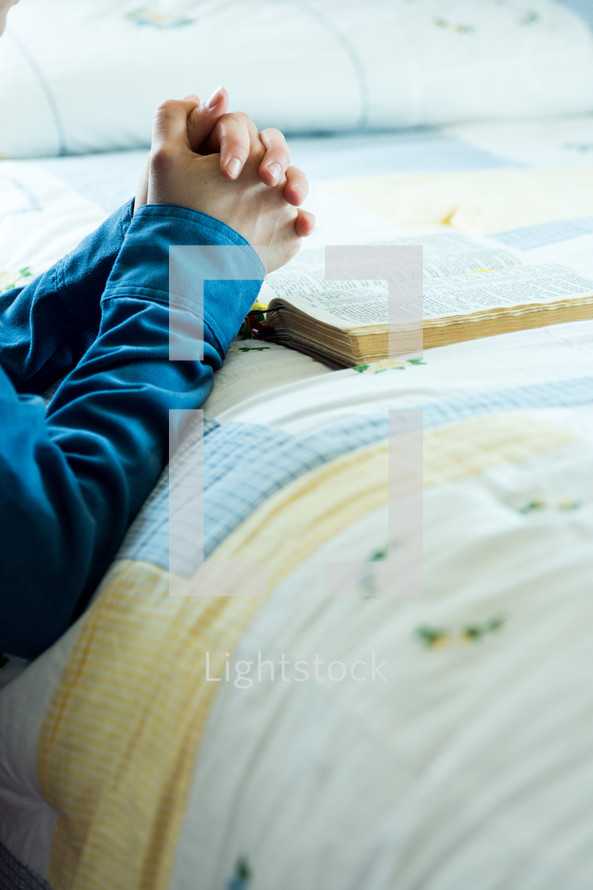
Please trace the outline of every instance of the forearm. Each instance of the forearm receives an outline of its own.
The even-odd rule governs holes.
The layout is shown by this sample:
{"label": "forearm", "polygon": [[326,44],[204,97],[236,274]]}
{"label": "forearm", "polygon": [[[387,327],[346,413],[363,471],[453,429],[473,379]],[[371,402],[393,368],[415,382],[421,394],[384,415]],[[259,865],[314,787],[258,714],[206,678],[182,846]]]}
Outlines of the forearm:
{"label": "forearm", "polygon": [[69,254],[25,287],[0,294],[0,363],[18,392],[41,393],[62,376],[78,361],[96,337],[101,321],[100,300],[132,218],[132,204],[131,200],[112,215]]}
{"label": "forearm", "polygon": [[[93,591],[118,548],[125,531],[156,482],[168,459],[170,409],[196,409],[210,392],[213,374],[260,287],[262,268],[253,253],[253,282],[227,282],[210,290],[202,316],[187,309],[173,310],[175,327],[190,342],[202,339],[203,361],[169,361],[168,245],[174,243],[245,244],[232,230],[194,212],[181,209],[146,207],[138,213],[108,282],[103,299],[101,327],[98,336],[72,373],[62,382],[45,416],[41,398],[23,400],[0,391],[0,429],[4,430],[0,452],[0,485],[3,491],[0,569],[0,648],[30,658],[51,644],[65,629]],[[145,265],[137,265],[142,251],[150,253]]]}

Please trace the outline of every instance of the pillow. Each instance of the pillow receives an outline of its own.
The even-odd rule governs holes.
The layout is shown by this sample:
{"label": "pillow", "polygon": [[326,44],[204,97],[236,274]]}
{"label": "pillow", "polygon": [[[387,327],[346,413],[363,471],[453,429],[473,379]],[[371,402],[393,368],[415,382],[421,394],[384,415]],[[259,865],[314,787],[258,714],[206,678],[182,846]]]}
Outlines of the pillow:
{"label": "pillow", "polygon": [[356,0],[200,0],[94,0],[90,3],[67,0],[23,0],[9,14],[9,25],[0,45],[0,156],[25,157],[141,147],[149,144],[153,107],[162,99],[197,92],[205,99],[220,82],[230,91],[232,107],[249,113],[260,128],[273,125],[289,133],[430,125],[493,117],[522,117],[593,110],[593,34],[574,7],[577,0],[539,0],[531,5],[520,0]]}

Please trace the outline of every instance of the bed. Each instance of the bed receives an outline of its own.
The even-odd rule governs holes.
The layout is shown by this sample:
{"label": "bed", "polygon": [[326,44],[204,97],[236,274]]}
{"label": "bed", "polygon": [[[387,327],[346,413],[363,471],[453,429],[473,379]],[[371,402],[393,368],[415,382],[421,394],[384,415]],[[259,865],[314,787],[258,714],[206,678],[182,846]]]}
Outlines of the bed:
{"label": "bed", "polygon": [[[591,621],[593,573],[593,321],[578,321],[425,350],[420,362],[395,359],[340,371],[274,343],[237,338],[195,425],[134,523],[88,609],[57,643],[31,664],[7,654],[0,670],[0,888],[162,890],[301,890],[447,890],[458,887],[586,890],[593,882]],[[593,278],[593,41],[585,3],[431,3],[376,4],[400,50],[397,72],[373,62],[359,7],[331,4],[202,4],[166,2],[141,8],[105,2],[101,12],[71,12],[56,52],[44,49],[40,2],[24,0],[15,17],[5,72],[28,69],[31,82],[2,94],[2,121],[13,120],[0,137],[0,287],[8,287],[45,269],[133,193],[145,151],[140,147],[151,90],[143,91],[136,117],[124,103],[108,117],[117,74],[110,73],[93,109],[79,109],[64,88],[74,69],[93,78],[105,40],[119,47],[132,27],[142,36],[129,50],[150,54],[151,42],[253,15],[273,38],[291,13],[295,29],[311,27],[311,78],[331,50],[338,55],[334,75],[358,101],[332,104],[332,120],[320,119],[318,92],[279,124],[292,131],[291,155],[313,180],[309,205],[319,218],[313,246],[384,239],[389,231],[418,236],[433,226],[491,237],[535,260],[568,258]],[[459,40],[483,39],[485,26],[524,49],[518,81],[497,41],[481,44],[461,63],[453,51]],[[401,198],[388,220],[360,185],[394,175]],[[402,29],[427,25],[438,37],[413,61]],[[204,562],[197,559],[190,524],[196,491],[204,507]],[[36,88],[41,96],[35,138],[18,105]],[[386,103],[399,76],[416,88],[406,108]],[[61,67],[60,53],[91,26],[97,30]],[[394,491],[402,440],[413,446]],[[162,74],[173,92],[182,76],[172,63]],[[283,60],[289,69],[299,48],[296,37]],[[408,424],[403,436],[393,435],[397,418]],[[27,26],[39,43],[23,42]]]}

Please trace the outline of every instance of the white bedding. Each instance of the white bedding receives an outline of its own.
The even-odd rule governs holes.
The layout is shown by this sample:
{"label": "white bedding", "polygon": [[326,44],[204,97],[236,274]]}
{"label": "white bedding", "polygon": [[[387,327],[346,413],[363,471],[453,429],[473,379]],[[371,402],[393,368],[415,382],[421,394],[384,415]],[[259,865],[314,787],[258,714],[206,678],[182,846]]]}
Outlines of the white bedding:
{"label": "white bedding", "polygon": [[[452,890],[460,887],[585,890],[593,881],[590,805],[593,688],[589,680],[593,525],[593,321],[560,325],[425,351],[421,366],[400,362],[338,372],[293,351],[255,341],[235,341],[205,408],[212,473],[205,503],[220,527],[208,543],[221,560],[267,553],[275,580],[270,597],[251,613],[249,597],[197,597],[183,604],[166,596],[166,476],[131,531],[91,610],[49,651],[30,666],[13,658],[0,677],[0,886],[49,887],[95,888],[269,890],[280,887],[367,890]],[[484,173],[577,166],[588,177],[593,141],[591,116],[522,123],[477,125],[386,134],[294,140],[293,156],[314,178],[310,202],[319,219],[316,244],[397,228],[324,177]],[[8,195],[0,221],[0,271],[7,281],[26,265],[38,272],[133,192],[141,152],[0,163],[0,196]],[[416,598],[383,595],[390,580],[384,552],[389,511],[381,494],[381,433],[389,410],[424,410],[424,595]],[[289,658],[385,662],[386,682],[256,682],[248,689],[221,681],[211,699],[205,697],[203,647],[229,652],[229,661]],[[590,243],[589,215],[578,212],[569,226],[542,231],[540,223],[489,234],[526,239],[530,251],[572,247],[586,259]],[[324,562],[352,563],[350,596],[324,596]]]}
{"label": "white bedding", "polygon": [[145,3],[96,0],[91,4],[54,0],[50,8],[43,0],[30,0],[13,11],[0,57],[0,81],[11,86],[0,95],[0,156],[27,157],[129,148],[147,145],[153,106],[163,99],[201,89],[204,100],[221,80],[229,90],[235,107],[247,111],[261,128],[274,125],[291,132],[328,132],[455,123],[459,121],[588,112],[593,109],[593,23],[588,3],[576,0],[479,0],[368,0],[363,4],[349,0],[149,0]]}

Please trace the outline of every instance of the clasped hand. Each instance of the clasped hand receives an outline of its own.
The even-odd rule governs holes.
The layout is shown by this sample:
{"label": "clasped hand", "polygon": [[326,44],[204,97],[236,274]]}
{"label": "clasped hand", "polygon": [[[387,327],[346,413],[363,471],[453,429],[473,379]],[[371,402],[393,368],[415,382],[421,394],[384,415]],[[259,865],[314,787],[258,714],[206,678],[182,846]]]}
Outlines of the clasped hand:
{"label": "clasped hand", "polygon": [[140,180],[135,207],[148,203],[184,206],[213,216],[240,233],[260,255],[268,272],[280,267],[298,252],[302,238],[313,231],[314,217],[299,207],[308,192],[307,178],[298,168],[289,166],[289,154],[285,139],[280,131],[272,128],[259,132],[249,117],[242,113],[227,113],[229,95],[220,87],[206,104],[201,104],[198,96],[192,94],[181,100],[168,100],[157,107],[154,118],[151,151]]}

